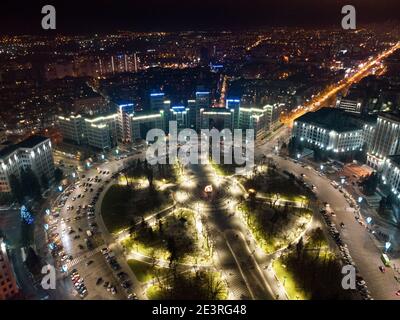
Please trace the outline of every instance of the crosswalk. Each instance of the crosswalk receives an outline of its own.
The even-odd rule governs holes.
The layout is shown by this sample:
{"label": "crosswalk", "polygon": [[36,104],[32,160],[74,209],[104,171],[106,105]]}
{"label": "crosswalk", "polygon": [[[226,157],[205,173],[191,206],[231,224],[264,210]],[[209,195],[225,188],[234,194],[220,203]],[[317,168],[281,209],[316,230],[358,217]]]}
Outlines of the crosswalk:
{"label": "crosswalk", "polygon": [[88,258],[89,258],[100,252],[100,251],[103,246],[102,246],[94,249],[77,257],[76,256],[73,260],[67,261],[69,262],[64,263],[64,265],[67,269],[69,271],[75,266]]}

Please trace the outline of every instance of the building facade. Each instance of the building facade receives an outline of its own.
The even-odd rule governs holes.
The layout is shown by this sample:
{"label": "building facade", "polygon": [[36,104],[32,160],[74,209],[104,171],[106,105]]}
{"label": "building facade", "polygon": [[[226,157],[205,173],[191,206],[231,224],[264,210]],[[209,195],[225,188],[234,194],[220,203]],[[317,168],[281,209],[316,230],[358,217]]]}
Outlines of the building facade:
{"label": "building facade", "polygon": [[342,154],[345,153],[350,153],[362,150],[364,143],[364,131],[362,125],[348,117],[341,111],[336,109],[335,109],[322,109],[315,112],[308,113],[298,118],[294,123],[292,131],[292,135],[301,142],[310,147]]}
{"label": "building facade", "polygon": [[0,300],[5,300],[10,299],[17,294],[19,290],[16,281],[7,252],[6,245],[1,237],[0,239]]}
{"label": "building facade", "polygon": [[52,181],[54,174],[54,161],[52,151],[52,145],[50,139],[40,136],[32,136],[27,139],[17,144],[11,145],[5,148],[0,151],[0,193],[11,193],[10,180],[11,175],[20,176],[22,170],[30,167],[39,180],[43,176]]}
{"label": "building facade", "polygon": [[389,185],[391,188],[392,193],[399,199],[400,199],[400,155],[396,155],[398,156],[390,156],[383,162],[381,174],[382,182],[385,184]]}
{"label": "building facade", "polygon": [[375,169],[379,169],[388,156],[400,154],[400,117],[396,115],[390,114],[383,114],[378,116],[376,127],[372,144],[367,157],[368,164]]}

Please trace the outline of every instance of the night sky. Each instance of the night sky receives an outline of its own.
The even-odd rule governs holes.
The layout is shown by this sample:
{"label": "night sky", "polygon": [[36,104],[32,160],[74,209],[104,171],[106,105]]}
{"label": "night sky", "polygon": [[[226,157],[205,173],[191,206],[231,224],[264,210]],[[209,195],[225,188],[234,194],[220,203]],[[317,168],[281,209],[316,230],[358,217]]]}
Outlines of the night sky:
{"label": "night sky", "polygon": [[26,33],[41,33],[41,7],[46,4],[51,4],[55,6],[57,11],[57,31],[64,33],[81,33],[106,32],[124,29],[125,30],[151,31],[164,30],[185,30],[250,29],[265,26],[325,26],[340,27],[341,15],[341,7],[346,4],[356,5],[358,25],[373,22],[381,23],[389,20],[400,19],[400,0],[244,0],[149,0],[143,1],[133,0],[129,1],[125,0],[62,0],[49,0],[45,1],[29,0],[20,1],[1,0],[0,5],[0,32],[9,34]]}

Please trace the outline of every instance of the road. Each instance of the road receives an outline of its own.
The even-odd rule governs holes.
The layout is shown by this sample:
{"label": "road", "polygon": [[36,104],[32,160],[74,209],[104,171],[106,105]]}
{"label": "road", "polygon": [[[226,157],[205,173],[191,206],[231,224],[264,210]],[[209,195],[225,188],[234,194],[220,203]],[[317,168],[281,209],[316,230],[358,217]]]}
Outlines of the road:
{"label": "road", "polygon": [[[121,266],[123,271],[127,273],[134,287],[137,281],[125,260],[121,249],[115,245],[113,238],[109,236],[99,215],[102,198],[105,192],[100,192],[100,188],[107,189],[112,174],[122,168],[123,160],[118,161],[107,161],[81,173],[80,178],[60,195],[58,201],[65,195],[64,201],[59,206],[59,217],[54,217],[48,233],[49,237],[49,243],[53,241],[61,243],[63,248],[63,255],[73,257],[62,262],[57,256],[56,265],[60,268],[65,265],[67,272],[58,274],[57,291],[59,292],[58,297],[64,294],[63,298],[75,299],[80,297],[74,289],[71,281],[67,274],[75,268],[84,281],[88,294],[85,298],[90,300],[105,299],[126,299],[128,293],[119,285],[120,281],[105,259],[100,249],[107,246],[116,254],[116,259]],[[101,285],[96,285],[96,281],[100,278],[104,281],[101,283],[108,282],[116,286],[117,293],[113,295]],[[82,207],[88,206],[96,195],[100,198],[95,202],[96,216],[87,215],[87,210]],[[97,228],[91,237],[87,235],[87,230],[93,230],[89,224]],[[94,248],[88,248],[85,241],[86,238],[90,238]],[[144,155],[140,154],[130,157],[134,159]],[[83,183],[90,183],[86,191]],[[138,292],[137,297],[142,299],[142,295]],[[102,181],[94,181],[97,176]]]}
{"label": "road", "polygon": [[286,160],[274,154],[273,158],[282,170],[286,170],[293,173],[298,176],[303,172],[306,176],[304,179],[307,183],[315,185],[317,196],[320,201],[329,203],[331,207],[336,214],[336,217],[332,217],[332,221],[338,226],[342,221],[345,225],[345,228],[339,230],[343,240],[347,245],[350,253],[361,275],[365,280],[374,299],[392,299],[400,300],[400,297],[396,296],[395,292],[400,289],[399,283],[394,278],[394,271],[388,267],[386,273],[382,273],[378,267],[382,265],[380,257],[382,252],[376,245],[371,235],[364,226],[360,225],[355,218],[353,210],[343,195],[331,185],[329,179],[323,176],[319,176],[315,170],[303,168],[300,163],[295,163],[290,160]]}
{"label": "road", "polygon": [[370,75],[374,67],[380,62],[389,56],[398,49],[400,48],[400,42],[398,42],[375,57],[371,58],[357,66],[354,72],[349,76],[343,79],[337,83],[329,87],[325,90],[315,95],[315,97],[307,104],[303,106],[299,106],[295,109],[289,113],[282,116],[281,121],[287,125],[291,126],[294,120],[308,112],[315,111],[323,107],[326,102],[333,97],[335,97],[338,93],[344,89],[349,87],[353,84],[356,83],[366,76]]}
{"label": "road", "polygon": [[[268,283],[263,266],[267,266],[270,262],[270,258],[264,255],[259,256],[255,254],[254,246],[256,242],[251,241],[249,232],[243,221],[237,215],[233,214],[234,210],[230,210],[234,201],[238,200],[238,194],[228,185],[231,181],[226,181],[216,182],[211,166],[207,165],[190,165],[187,169],[187,174],[191,176],[197,189],[192,191],[192,198],[189,198],[186,205],[193,207],[193,202],[201,201],[201,208],[197,209],[201,215],[208,232],[214,244],[214,248],[216,253],[216,259],[215,264],[217,269],[221,270],[226,280],[233,299],[261,299],[259,300],[272,299],[276,295],[271,287]],[[206,200],[200,200],[205,197],[201,195],[202,191],[206,185],[213,185],[215,198]]]}

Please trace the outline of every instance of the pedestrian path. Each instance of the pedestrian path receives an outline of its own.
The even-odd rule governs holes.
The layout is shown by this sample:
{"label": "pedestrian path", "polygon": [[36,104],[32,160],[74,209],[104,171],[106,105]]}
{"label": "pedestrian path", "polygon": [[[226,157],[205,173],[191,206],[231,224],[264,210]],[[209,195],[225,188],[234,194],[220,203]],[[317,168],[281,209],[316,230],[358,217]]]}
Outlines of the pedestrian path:
{"label": "pedestrian path", "polygon": [[101,248],[105,246],[101,246],[96,248],[91,251],[85,253],[79,256],[74,258],[74,259],[67,262],[63,264],[63,265],[67,267],[67,270],[71,270],[73,267],[82,262],[86,259],[91,257],[100,252]]}

